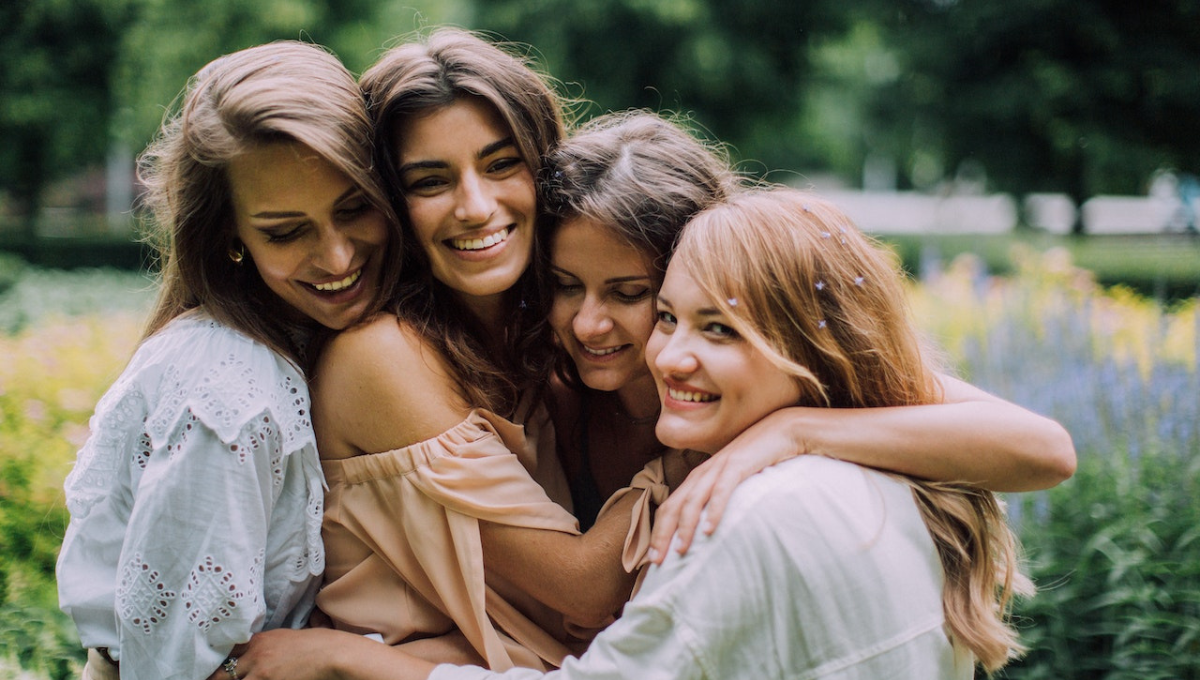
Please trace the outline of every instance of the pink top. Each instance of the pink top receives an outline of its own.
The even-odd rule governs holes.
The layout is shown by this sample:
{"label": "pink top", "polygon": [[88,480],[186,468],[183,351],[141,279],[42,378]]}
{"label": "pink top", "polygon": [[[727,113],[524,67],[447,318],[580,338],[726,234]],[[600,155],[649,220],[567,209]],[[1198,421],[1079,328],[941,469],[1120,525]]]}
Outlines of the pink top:
{"label": "pink top", "polygon": [[561,615],[492,573],[484,574],[479,520],[579,534],[565,478],[553,449],[553,432],[544,408],[537,408],[521,427],[485,410],[473,410],[464,421],[434,438],[402,449],[322,462],[329,488],[322,532],[326,550],[325,584],[317,598],[317,607],[330,617],[335,628],[361,633],[379,633],[390,645],[459,631],[491,669],[558,667],[567,654],[577,653],[587,644],[568,633]]}

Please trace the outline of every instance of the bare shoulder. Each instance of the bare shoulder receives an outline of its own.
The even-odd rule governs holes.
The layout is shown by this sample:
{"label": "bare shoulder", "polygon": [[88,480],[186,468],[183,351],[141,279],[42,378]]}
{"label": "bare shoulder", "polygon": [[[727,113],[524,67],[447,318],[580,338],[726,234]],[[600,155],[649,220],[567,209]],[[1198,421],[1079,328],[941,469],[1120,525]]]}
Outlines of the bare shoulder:
{"label": "bare shoulder", "polygon": [[341,333],[327,344],[313,373],[312,389],[315,426],[322,457],[339,458],[400,448],[434,437],[461,421],[470,410],[456,392],[454,379],[439,353],[420,333],[394,316],[383,314],[366,323]]}

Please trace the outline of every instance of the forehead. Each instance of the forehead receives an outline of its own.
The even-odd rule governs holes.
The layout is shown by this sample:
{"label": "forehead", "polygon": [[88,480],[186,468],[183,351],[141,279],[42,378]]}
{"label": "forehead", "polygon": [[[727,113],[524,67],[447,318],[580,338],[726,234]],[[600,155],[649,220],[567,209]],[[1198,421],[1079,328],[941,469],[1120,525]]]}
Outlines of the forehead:
{"label": "forehead", "polygon": [[636,276],[655,277],[655,272],[650,259],[643,251],[628,242],[611,227],[588,217],[577,217],[563,221],[554,234],[551,250],[554,265],[559,268],[602,273],[607,277],[622,277]]}
{"label": "forehead", "polygon": [[464,156],[472,156],[491,143],[512,136],[511,131],[497,110],[487,101],[478,97],[461,97],[449,105],[440,107],[421,115],[400,120],[395,123],[396,151],[402,162],[411,162],[415,160],[453,158]]}
{"label": "forehead", "polygon": [[308,147],[297,142],[273,142],[258,145],[233,159],[229,164],[228,173],[232,198],[236,209],[254,212],[260,207],[300,206],[340,196],[351,184],[350,180],[325,159]]}
{"label": "forehead", "polygon": [[689,270],[677,261],[673,261],[668,267],[660,292],[660,297],[678,310],[689,309],[709,308],[713,307],[712,300],[700,287]]}

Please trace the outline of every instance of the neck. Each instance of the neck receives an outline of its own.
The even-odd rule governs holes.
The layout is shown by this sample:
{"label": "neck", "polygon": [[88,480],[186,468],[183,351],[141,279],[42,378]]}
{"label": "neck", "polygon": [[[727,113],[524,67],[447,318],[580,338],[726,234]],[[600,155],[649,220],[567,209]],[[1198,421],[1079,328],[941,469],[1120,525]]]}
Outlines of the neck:
{"label": "neck", "polygon": [[655,423],[661,408],[661,404],[657,389],[652,377],[648,372],[639,376],[617,390],[615,395],[624,414],[632,421],[639,423],[644,422]]}

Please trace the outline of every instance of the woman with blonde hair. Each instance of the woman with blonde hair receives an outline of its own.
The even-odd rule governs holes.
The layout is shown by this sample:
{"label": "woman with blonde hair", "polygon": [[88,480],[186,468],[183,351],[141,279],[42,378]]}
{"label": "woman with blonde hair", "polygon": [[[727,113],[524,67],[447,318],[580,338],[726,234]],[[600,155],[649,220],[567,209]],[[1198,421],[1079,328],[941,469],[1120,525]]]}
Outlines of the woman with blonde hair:
{"label": "woman with blonde hair", "polygon": [[140,172],[159,233],[163,271],[160,292],[147,331],[126,369],[97,405],[89,436],[64,487],[71,517],[57,565],[60,607],[74,619],[89,656],[84,677],[138,679],[203,678],[223,666],[237,673],[227,654],[257,631],[306,624],[325,564],[319,529],[324,493],[303,368],[320,333],[344,329],[380,307],[399,271],[394,216],[371,166],[371,125],[356,80],[332,54],[312,44],[279,42],[243,50],[212,61],[191,79],[178,108],[140,159]]}

